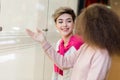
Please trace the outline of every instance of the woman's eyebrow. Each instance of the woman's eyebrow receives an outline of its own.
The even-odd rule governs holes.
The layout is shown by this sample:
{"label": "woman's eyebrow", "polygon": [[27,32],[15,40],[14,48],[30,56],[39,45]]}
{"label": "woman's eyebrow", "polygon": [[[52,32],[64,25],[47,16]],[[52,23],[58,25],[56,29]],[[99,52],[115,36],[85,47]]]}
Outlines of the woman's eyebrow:
{"label": "woman's eyebrow", "polygon": [[60,20],[64,20],[62,19],[57,19]]}
{"label": "woman's eyebrow", "polygon": [[67,18],[67,20],[72,20],[72,18]]}
{"label": "woman's eyebrow", "polygon": [[[66,20],[72,20],[72,18],[66,18]],[[58,19],[60,21],[64,19]]]}

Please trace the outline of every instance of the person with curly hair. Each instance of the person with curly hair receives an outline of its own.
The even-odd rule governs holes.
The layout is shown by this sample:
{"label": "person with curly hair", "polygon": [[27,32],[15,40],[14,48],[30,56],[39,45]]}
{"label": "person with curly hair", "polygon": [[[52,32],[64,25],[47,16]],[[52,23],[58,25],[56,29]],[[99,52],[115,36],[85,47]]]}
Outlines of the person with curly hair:
{"label": "person with curly hair", "polygon": [[29,36],[40,43],[42,47],[46,54],[47,55],[51,58],[50,59],[62,69],[69,68],[73,68],[71,76],[71,80],[104,80],[107,78],[107,74],[110,69],[111,63],[112,58],[110,57],[116,54],[119,55],[120,53],[120,20],[117,14],[107,7],[106,5],[96,3],[91,5],[90,5],[82,11],[80,15],[78,16],[76,24],[78,25],[76,26],[81,28],[79,30],[84,41],[84,44],[73,54],[71,54],[67,56],[62,56],[56,52],[54,48],[49,43],[40,29],[37,29],[37,32],[34,32],[29,29],[26,29],[27,32]]}

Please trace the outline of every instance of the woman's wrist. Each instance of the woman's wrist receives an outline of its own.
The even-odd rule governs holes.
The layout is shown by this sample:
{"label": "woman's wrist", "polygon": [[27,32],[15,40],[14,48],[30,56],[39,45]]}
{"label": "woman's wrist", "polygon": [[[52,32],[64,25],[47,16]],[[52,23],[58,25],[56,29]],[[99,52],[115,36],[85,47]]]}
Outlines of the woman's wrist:
{"label": "woman's wrist", "polygon": [[41,43],[42,47],[44,50],[45,51],[47,51],[51,46],[47,40],[45,42]]}
{"label": "woman's wrist", "polygon": [[45,40],[39,43],[42,45],[42,46],[46,44],[47,42],[47,40]]}

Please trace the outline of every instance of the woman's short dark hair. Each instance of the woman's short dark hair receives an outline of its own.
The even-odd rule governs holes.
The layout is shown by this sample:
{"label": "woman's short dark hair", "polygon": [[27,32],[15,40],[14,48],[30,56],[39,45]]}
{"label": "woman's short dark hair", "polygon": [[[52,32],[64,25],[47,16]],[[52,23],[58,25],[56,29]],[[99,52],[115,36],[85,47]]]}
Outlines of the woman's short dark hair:
{"label": "woman's short dark hair", "polygon": [[70,14],[72,17],[74,23],[76,16],[73,10],[74,9],[72,9],[68,7],[61,7],[59,8],[58,8],[52,16],[53,16],[54,20],[55,23],[57,19],[60,15],[61,15],[65,13]]}

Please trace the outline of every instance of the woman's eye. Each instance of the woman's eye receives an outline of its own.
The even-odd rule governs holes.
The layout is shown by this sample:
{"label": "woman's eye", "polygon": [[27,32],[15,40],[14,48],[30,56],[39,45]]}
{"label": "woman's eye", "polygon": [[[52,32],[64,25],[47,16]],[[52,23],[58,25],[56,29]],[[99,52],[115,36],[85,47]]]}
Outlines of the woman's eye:
{"label": "woman's eye", "polygon": [[61,21],[57,22],[60,23],[64,23]]}
{"label": "woman's eye", "polygon": [[73,21],[66,21],[70,23],[71,22]]}

